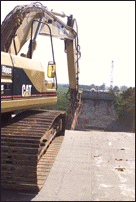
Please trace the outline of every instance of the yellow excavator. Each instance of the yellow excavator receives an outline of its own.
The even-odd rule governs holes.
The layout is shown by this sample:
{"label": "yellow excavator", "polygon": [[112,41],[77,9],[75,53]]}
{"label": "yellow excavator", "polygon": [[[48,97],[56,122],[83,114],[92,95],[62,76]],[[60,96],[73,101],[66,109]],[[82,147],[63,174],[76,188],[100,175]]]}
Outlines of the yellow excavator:
{"label": "yellow excavator", "polygon": [[[52,146],[54,141],[58,138],[64,136],[66,126],[70,129],[74,129],[81,107],[81,93],[78,88],[79,63],[79,59],[81,55],[78,40],[78,28],[76,20],[74,19],[72,15],[69,16],[51,11],[39,2],[35,2],[27,5],[16,6],[5,18],[1,26],[1,186],[4,188],[9,188],[27,190],[40,190],[47,176],[54,154],[48,157],[47,153],[51,146],[54,150],[61,141],[54,143],[54,147]],[[56,65],[55,61],[52,37],[56,37],[64,41],[65,52],[67,56],[69,83],[70,102],[68,112],[66,118],[66,112],[62,111],[48,110],[34,110],[33,108],[44,106],[53,105],[57,102],[57,92],[56,94],[57,82]],[[36,49],[37,39],[38,34],[50,38],[51,45],[52,61],[49,61],[48,66],[48,72],[46,77],[42,63],[36,62],[33,58],[33,54]],[[28,50],[23,54],[22,49],[27,42],[29,42]],[[60,18],[63,17],[67,17],[67,21],[66,25]],[[47,80],[48,77],[50,81]]]}

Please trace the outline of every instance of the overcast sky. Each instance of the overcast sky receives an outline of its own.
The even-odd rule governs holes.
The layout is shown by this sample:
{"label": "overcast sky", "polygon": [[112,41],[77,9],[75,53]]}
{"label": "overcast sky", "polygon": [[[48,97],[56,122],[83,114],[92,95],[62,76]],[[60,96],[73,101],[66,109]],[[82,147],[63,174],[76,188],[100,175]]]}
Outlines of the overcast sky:
{"label": "overcast sky", "polygon": [[[74,18],[76,18],[78,26],[79,42],[81,49],[81,58],[79,64],[80,69],[79,82],[81,84],[85,84],[89,85],[93,84],[97,85],[101,85],[106,82],[106,86],[110,86],[110,81],[111,61],[114,60],[113,79],[113,86],[120,86],[125,85],[129,87],[131,86],[135,86],[135,1],[40,1],[43,5],[48,7],[49,10],[53,9],[54,11],[59,12],[63,12],[67,15],[72,14]],[[64,42],[58,39],[54,39],[53,38],[58,80],[58,83],[68,83],[67,62],[66,55],[64,52]],[[15,6],[19,5],[28,4],[32,1],[1,1],[1,21],[3,21],[6,16]],[[43,64],[43,66],[49,62],[50,60],[45,50],[44,42],[39,37],[38,50],[40,54],[35,54],[35,57],[40,57],[38,58]]]}

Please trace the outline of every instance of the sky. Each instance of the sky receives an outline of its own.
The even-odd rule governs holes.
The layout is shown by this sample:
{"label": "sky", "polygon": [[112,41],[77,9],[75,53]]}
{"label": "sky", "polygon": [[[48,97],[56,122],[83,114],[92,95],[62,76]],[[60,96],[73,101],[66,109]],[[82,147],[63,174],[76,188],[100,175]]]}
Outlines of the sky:
{"label": "sky", "polygon": [[[72,14],[74,18],[76,18],[78,26],[78,32],[79,44],[81,48],[81,58],[79,61],[80,74],[79,75],[79,84],[89,85],[93,84],[98,85],[102,85],[104,82],[106,86],[110,86],[110,77],[111,71],[112,61],[114,61],[113,73],[113,86],[120,86],[135,87],[135,1],[39,1],[45,6],[47,6],[49,10],[53,9],[53,11],[61,13],[63,12],[67,15]],[[57,74],[58,83],[69,83],[68,77],[67,66],[67,60],[66,53],[64,53],[64,41],[54,38],[53,39],[54,51],[55,55]],[[42,44],[49,44],[45,41],[50,39],[44,39],[39,36],[37,40],[37,53],[33,56],[42,63],[46,72],[48,61],[52,60],[51,55],[48,48]],[[33,1],[1,1],[1,23],[6,16],[15,6],[19,5],[28,4]],[[65,23],[68,19],[64,19]]]}

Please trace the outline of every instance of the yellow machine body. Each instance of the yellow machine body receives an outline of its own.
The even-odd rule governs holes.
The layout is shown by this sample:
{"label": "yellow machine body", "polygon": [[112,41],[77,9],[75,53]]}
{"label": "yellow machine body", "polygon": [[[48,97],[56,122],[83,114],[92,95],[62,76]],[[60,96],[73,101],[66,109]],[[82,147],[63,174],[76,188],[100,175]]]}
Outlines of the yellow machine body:
{"label": "yellow machine body", "polygon": [[55,84],[53,83],[45,82],[45,73],[43,68],[40,62],[33,61],[33,60],[28,58],[20,57],[7,53],[1,52],[1,113],[10,112],[18,110],[19,110],[38,107],[42,106],[53,105],[57,102],[57,97],[56,93]]}

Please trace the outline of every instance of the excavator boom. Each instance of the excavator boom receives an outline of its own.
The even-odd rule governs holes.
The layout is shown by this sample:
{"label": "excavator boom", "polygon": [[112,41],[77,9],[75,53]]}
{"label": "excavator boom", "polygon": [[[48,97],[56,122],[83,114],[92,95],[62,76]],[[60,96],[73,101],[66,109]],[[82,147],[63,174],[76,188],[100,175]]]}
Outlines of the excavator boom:
{"label": "excavator boom", "polygon": [[[76,33],[72,28],[68,26],[62,21],[54,15],[47,8],[37,1],[36,3],[32,3],[29,5],[18,6],[13,9],[6,17],[2,24],[1,29],[1,51],[8,52],[12,54],[18,54],[21,49],[26,42],[30,39],[31,35],[31,29],[32,21],[37,19],[38,21],[42,16],[43,18],[43,23],[46,23],[50,25],[51,30],[52,34],[53,37],[57,37],[61,39],[65,39],[67,38],[72,40],[76,37]],[[44,24],[42,24],[42,26],[39,33],[41,35],[49,36],[50,35],[48,27]],[[33,36],[35,35],[37,27],[37,23],[36,20],[33,24]],[[16,51],[15,53],[15,49],[14,42],[16,46]]]}

